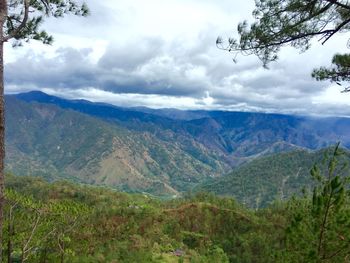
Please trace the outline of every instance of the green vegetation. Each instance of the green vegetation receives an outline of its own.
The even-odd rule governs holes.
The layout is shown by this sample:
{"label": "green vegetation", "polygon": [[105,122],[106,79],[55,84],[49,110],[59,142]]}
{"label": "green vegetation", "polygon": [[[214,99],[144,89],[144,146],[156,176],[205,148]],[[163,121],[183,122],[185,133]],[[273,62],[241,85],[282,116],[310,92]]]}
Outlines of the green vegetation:
{"label": "green vegetation", "polygon": [[[326,168],[322,174],[319,167],[315,165],[311,170],[311,174],[316,184],[313,190],[312,201],[306,202],[297,202],[298,208],[292,207],[294,214],[290,225],[287,230],[287,246],[298,253],[292,253],[293,261],[324,262],[337,262],[346,261],[349,255],[349,238],[347,234],[350,224],[350,215],[348,184],[349,180],[349,176],[342,176],[345,168],[349,164],[338,157],[343,153],[338,144],[333,151],[326,163]],[[299,237],[303,235],[302,239]]]}
{"label": "green vegetation", "polygon": [[[104,188],[96,188],[65,182],[47,183],[40,178],[18,177],[8,175],[7,179],[6,206],[6,218],[4,234],[4,253],[8,256],[10,251],[12,263],[24,258],[29,262],[182,262],[237,262],[250,262],[260,260],[264,256],[268,262],[269,249],[276,240],[270,239],[269,235],[274,232],[274,222],[241,207],[233,199],[221,199],[209,194],[199,194],[182,199],[164,202],[142,195],[118,193]],[[255,249],[259,249],[256,254]]]}
{"label": "green vegetation", "polygon": [[[281,137],[288,138],[300,133],[292,118],[277,115],[267,117],[275,121],[273,125],[256,114],[242,117],[248,124],[251,117],[256,119],[260,124],[246,131],[239,120],[223,117],[214,121],[204,120],[210,124],[204,131],[199,129],[203,120],[184,124],[191,126],[191,138],[183,131],[176,133],[171,130],[157,128],[156,124],[148,123],[154,128],[154,132],[125,128],[116,122],[109,122],[74,111],[42,103],[27,103],[11,97],[7,101],[7,127],[9,132],[7,138],[7,167],[21,176],[7,176],[5,216],[3,236],[3,258],[11,262],[343,262],[349,254],[349,228],[350,224],[348,168],[342,164],[349,160],[349,153],[334,147],[315,152],[302,150],[262,157],[260,155],[298,148],[284,141],[273,141]],[[237,156],[249,160],[246,155],[260,157],[238,168],[226,177],[207,179],[218,174],[211,173],[226,170],[226,165]],[[160,200],[153,195],[173,196],[183,189],[190,189],[197,184],[201,185],[180,199]],[[232,156],[218,154],[213,144],[220,142],[233,142],[226,148],[233,150]],[[217,131],[209,128],[219,123],[227,130],[222,140],[211,140]],[[321,137],[322,133],[311,137],[306,133],[301,134],[301,142]],[[315,139],[315,146],[327,145],[331,140]],[[110,186],[93,187],[81,184],[83,182]],[[280,127],[281,131],[272,133],[270,127]],[[219,197],[201,190],[214,192],[227,197]],[[58,180],[71,177],[75,179],[66,182]],[[134,194],[121,193],[112,188],[130,192]],[[312,173],[312,178],[308,173],[315,163]],[[257,144],[252,151],[250,144]],[[39,177],[22,176],[32,174]],[[256,138],[248,144],[249,138]]]}
{"label": "green vegetation", "polygon": [[245,208],[231,198],[225,198],[206,193],[188,194],[185,198],[166,201],[161,201],[146,195],[120,193],[106,188],[81,185],[68,182],[47,183],[42,178],[7,176],[4,240],[4,257],[10,262],[242,262],[344,262],[349,256],[350,242],[348,233],[350,229],[350,198],[348,185],[349,177],[345,176],[346,160],[342,151],[338,146],[325,152],[325,158],[320,167],[314,166],[311,173],[314,181],[313,191],[300,197],[294,197],[284,202],[277,202],[265,209],[251,210]]}
{"label": "green vegetation", "polygon": [[[193,191],[201,191],[212,192],[218,195],[227,196],[232,196],[240,202],[252,208],[259,208],[267,206],[276,200],[286,200],[295,194],[300,195],[302,188],[306,188],[307,190],[311,190],[314,184],[310,175],[310,168],[316,163],[322,163],[324,155],[332,151],[332,147],[314,152],[305,150],[300,150],[284,153],[276,154],[259,158],[237,168],[234,171],[223,177],[209,180],[195,187]],[[347,150],[342,158],[350,158],[350,154]],[[324,164],[319,168],[325,170]]]}
{"label": "green vegetation", "polygon": [[[28,42],[32,40],[40,41],[44,44],[51,44],[54,38],[41,28],[44,19],[50,16],[56,18],[62,18],[67,15],[86,16],[90,13],[86,3],[81,4],[73,0],[42,0],[38,1],[28,0],[19,1],[15,0],[2,0],[0,3],[0,233],[2,232],[3,226],[3,211],[5,195],[4,188],[5,158],[5,112],[4,89],[4,47],[5,43],[12,42],[12,46],[21,46],[23,42]],[[2,263],[2,235],[0,235],[0,260]]]}

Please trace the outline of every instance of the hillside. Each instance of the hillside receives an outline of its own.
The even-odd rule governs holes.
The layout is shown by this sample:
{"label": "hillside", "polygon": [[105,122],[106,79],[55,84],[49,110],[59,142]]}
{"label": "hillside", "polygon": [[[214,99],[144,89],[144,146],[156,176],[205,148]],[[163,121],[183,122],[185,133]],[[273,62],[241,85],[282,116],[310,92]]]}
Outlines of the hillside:
{"label": "hillside", "polygon": [[[95,187],[65,182],[48,183],[40,178],[26,177],[18,177],[6,175],[5,226],[11,225],[16,232],[7,227],[3,228],[4,255],[10,255],[14,262],[19,262],[21,257],[25,256],[29,262],[105,262],[176,263],[180,262],[193,263],[216,262],[220,263],[237,262],[247,263],[252,262],[318,262],[312,252],[317,248],[320,220],[323,214],[316,215],[311,198],[303,199],[295,198],[285,202],[280,202],[265,209],[254,210],[245,208],[232,199],[202,193],[168,201],[161,201],[146,195],[120,193],[104,187]],[[349,229],[349,193],[347,190],[340,210],[332,210],[328,218],[337,218],[336,225],[330,221],[325,243],[331,247],[327,254],[332,258],[326,262],[342,262],[349,254],[349,250],[345,249],[335,254],[341,246],[348,248],[349,237],[342,234]]]}
{"label": "hillside", "polygon": [[[39,259],[48,262],[75,262],[120,262],[171,263],[184,262],[188,263],[215,262],[273,262],[276,255],[269,253],[273,247],[276,252],[284,248],[278,242],[284,235],[284,229],[287,221],[283,214],[276,209],[273,216],[267,211],[262,214],[245,209],[231,199],[218,198],[210,195],[200,195],[165,202],[143,195],[119,193],[106,188],[100,188],[63,182],[48,183],[40,179],[30,177],[22,178],[7,175],[7,205],[4,213],[8,215],[11,203],[18,202],[17,206],[13,207],[12,214],[14,215],[12,223],[16,230],[15,238],[10,235],[8,228],[4,228],[4,252],[7,256],[8,241],[12,239],[13,261],[21,256],[21,249],[30,235],[31,225],[37,217],[33,207],[41,211],[40,220],[29,242],[30,247],[26,253],[29,262],[39,262]],[[55,211],[54,215],[50,212]]]}
{"label": "hillside", "polygon": [[[300,195],[302,188],[311,189],[313,182],[310,171],[314,164],[322,165],[321,164],[325,154],[329,149],[310,152],[312,151],[301,150],[277,154],[256,159],[237,168],[225,176],[218,178],[209,180],[197,186],[194,190],[195,192],[202,191],[210,192],[224,196],[231,196],[240,202],[250,207],[257,208],[264,207],[276,200],[286,200],[295,194]],[[350,159],[350,154],[348,151],[344,158]]]}
{"label": "hillside", "polygon": [[[271,186],[263,185],[276,176],[277,170],[265,169],[263,174],[258,168],[245,177],[247,189],[243,190],[235,183],[223,181],[223,188],[220,179],[216,182],[206,181],[211,178],[218,178],[243,164],[262,157],[277,153],[319,149],[340,141],[345,147],[350,145],[350,120],[346,118],[317,118],[272,114],[241,112],[205,111],[183,111],[167,109],[158,111],[141,108],[122,108],[102,103],[95,103],[83,100],[68,100],[38,92],[31,92],[6,96],[6,152],[6,169],[20,175],[40,175],[48,179],[67,178],[86,183],[111,186],[121,190],[132,192],[146,192],[158,195],[172,196],[191,189],[204,182],[218,194],[234,194],[240,200],[253,207],[265,205],[277,197],[287,196],[308,181],[299,179],[295,186],[287,180],[282,186],[283,179],[275,179]],[[291,173],[297,173],[300,166],[310,169],[312,161],[305,163],[305,156],[296,159],[291,165]],[[256,180],[263,182],[258,190],[254,185]],[[237,171],[245,175],[248,165]],[[277,162],[285,162],[283,156]]]}
{"label": "hillside", "polygon": [[178,142],[185,148],[189,141],[194,140],[216,154],[222,156],[224,162],[233,167],[259,156],[268,153],[281,152],[299,148],[318,149],[331,145],[340,140],[345,147],[350,146],[350,118],[318,118],[275,114],[240,112],[208,111],[182,111],[169,109],[153,110],[142,108],[123,108],[101,103],[94,103],[82,100],[67,100],[35,91],[10,96],[29,102],[36,102],[53,104],[62,108],[75,110],[122,126],[130,130],[141,132],[149,131],[163,141]]}
{"label": "hillside", "polygon": [[147,192],[158,195],[174,195],[211,176],[217,176],[229,168],[204,147],[194,141],[187,144],[188,151],[184,151],[176,142],[172,143],[162,141],[149,132],[140,132],[127,130],[119,125],[113,124],[70,110],[66,110],[53,105],[34,103],[27,103],[11,97],[6,99],[6,169],[20,175],[40,175],[49,179],[67,178],[86,183],[106,185],[129,191]]}

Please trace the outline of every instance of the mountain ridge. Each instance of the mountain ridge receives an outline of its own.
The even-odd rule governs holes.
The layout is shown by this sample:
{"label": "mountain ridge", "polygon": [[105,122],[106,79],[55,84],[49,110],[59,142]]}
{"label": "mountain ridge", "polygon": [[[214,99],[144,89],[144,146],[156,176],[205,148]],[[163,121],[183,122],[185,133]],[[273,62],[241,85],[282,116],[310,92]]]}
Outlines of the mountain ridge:
{"label": "mountain ridge", "polygon": [[[7,134],[6,138],[7,154],[6,164],[8,169],[20,174],[26,175],[38,173],[37,167],[46,167],[46,173],[50,179],[56,179],[60,177],[71,177],[84,182],[96,184],[106,184],[132,191],[136,190],[154,192],[151,188],[157,191],[160,186],[177,193],[177,185],[188,184],[188,180],[196,181],[203,177],[215,174],[223,168],[219,168],[222,164],[208,155],[204,156],[213,167],[195,158],[174,144],[165,145],[154,136],[148,133],[141,134],[107,122],[73,111],[68,111],[52,105],[37,103],[28,104],[13,98],[7,98],[6,103]],[[186,166],[186,174],[182,168]],[[203,151],[198,147],[199,152]],[[175,164],[179,165],[179,169]]]}
{"label": "mountain ridge", "polygon": [[[319,150],[314,150],[300,149],[295,151],[279,153],[261,157],[238,167],[228,174],[222,177],[213,179],[209,179],[195,187],[194,192],[211,192],[218,195],[235,197],[235,199],[248,206],[256,209],[267,206],[277,200],[287,200],[294,195],[301,195],[302,189],[311,190],[314,182],[310,173],[311,168],[316,164],[321,170],[326,172],[327,168],[324,162],[327,156],[334,151],[334,147],[330,147]],[[344,154],[339,159],[350,161],[350,150],[343,149]],[[342,174],[348,174],[350,171],[349,167],[345,168]]]}
{"label": "mountain ridge", "polygon": [[[7,168],[19,174],[39,174],[53,179],[64,177],[95,184],[105,184],[127,191],[144,191],[156,194],[176,195],[193,187],[212,177],[217,178],[223,176],[236,167],[266,155],[295,150],[316,150],[342,141],[342,146],[350,146],[350,118],[311,118],[279,114],[272,114],[241,112],[201,112],[202,118],[187,119],[174,117],[174,119],[131,109],[126,109],[103,103],[96,103],[83,100],[68,100],[38,92],[31,92],[17,95],[6,95],[6,118]],[[64,145],[56,145],[61,140]]]}
{"label": "mountain ridge", "polygon": [[[183,120],[173,119],[139,111],[135,111],[135,108],[123,108],[103,103],[95,103],[83,100],[68,100],[48,95],[42,92],[36,92],[23,93],[15,95],[9,95],[28,102],[34,101],[44,103],[54,104],[60,107],[72,109],[89,115],[120,124],[130,129],[141,131],[148,131],[156,133],[161,137],[163,130],[170,131],[176,134],[193,137],[201,137],[196,139],[206,146],[214,146],[211,141],[218,141],[217,145],[213,149],[227,155],[232,154],[232,148],[237,149],[237,145],[231,143],[241,139],[246,134],[255,136],[259,143],[264,140],[269,146],[278,141],[282,141],[299,146],[315,149],[324,147],[333,144],[338,140],[343,141],[344,146],[350,146],[350,118],[319,118],[278,114],[272,114],[243,112],[208,111],[202,119]],[[273,137],[279,135],[275,139],[267,140],[267,137]],[[242,149],[237,153],[241,155]],[[245,157],[250,155],[243,153]],[[284,127],[290,130],[283,130]],[[213,129],[215,133],[211,132]]]}

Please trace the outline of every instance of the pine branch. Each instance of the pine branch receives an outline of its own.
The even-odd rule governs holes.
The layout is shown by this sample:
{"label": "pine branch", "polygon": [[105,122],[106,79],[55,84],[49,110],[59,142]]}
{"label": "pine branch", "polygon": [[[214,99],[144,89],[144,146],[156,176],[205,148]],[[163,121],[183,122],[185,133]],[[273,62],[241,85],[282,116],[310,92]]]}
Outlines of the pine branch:
{"label": "pine branch", "polygon": [[324,0],[330,3],[334,4],[345,9],[346,9],[350,10],[350,6],[349,5],[345,5],[345,4],[338,2],[340,1],[334,0]]}
{"label": "pine branch", "polygon": [[8,35],[3,37],[3,42],[6,42],[12,38],[14,38],[24,27],[25,29],[26,24],[28,20],[29,14],[29,0],[23,0],[24,2],[24,15],[23,19],[18,27],[14,30]]}
{"label": "pine branch", "polygon": [[330,33],[322,43],[322,45],[326,43],[334,34],[338,32],[345,26],[350,22],[350,19],[348,19],[344,21],[335,28],[332,33]]}

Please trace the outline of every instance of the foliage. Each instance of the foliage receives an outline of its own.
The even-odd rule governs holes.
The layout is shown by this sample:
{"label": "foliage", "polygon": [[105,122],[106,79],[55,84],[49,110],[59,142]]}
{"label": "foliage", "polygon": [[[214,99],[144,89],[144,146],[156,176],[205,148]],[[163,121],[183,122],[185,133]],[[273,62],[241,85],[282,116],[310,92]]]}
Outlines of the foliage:
{"label": "foliage", "polygon": [[350,247],[349,230],[350,225],[349,188],[348,186],[349,176],[343,176],[344,167],[348,164],[343,162],[339,157],[343,154],[338,144],[327,158],[327,170],[323,172],[315,165],[311,170],[312,176],[317,183],[313,190],[312,199],[300,200],[295,199],[290,202],[290,208],[292,215],[292,219],[290,224],[287,229],[287,253],[284,255],[293,262],[299,262],[303,261],[312,262],[346,262],[346,258],[350,256],[349,251]]}
{"label": "foliage", "polygon": [[[329,79],[334,82],[335,82],[340,85],[342,81],[349,81],[350,79],[350,74],[349,76],[350,68],[350,54],[336,54],[333,58],[332,62],[334,65],[332,68],[322,67],[313,71],[312,76],[318,80],[325,80]],[[347,89],[346,87],[345,91],[349,91],[348,87]]]}
{"label": "foliage", "polygon": [[314,180],[313,191],[286,201],[279,201],[264,209],[252,210],[246,208],[231,198],[218,197],[211,193],[188,193],[184,198],[162,201],[146,195],[120,193],[107,188],[88,186],[64,181],[49,183],[37,177],[18,177],[8,174],[6,184],[7,188],[5,213],[6,217],[3,242],[4,252],[9,262],[97,262],[247,262],[344,262],[349,255],[350,207],[347,163],[350,158],[337,146],[324,151],[324,161],[313,167],[311,173]]}
{"label": "foliage", "polygon": [[22,45],[22,40],[27,42],[31,39],[38,40],[45,44],[51,44],[54,38],[45,31],[40,30],[40,26],[43,22],[45,16],[51,16],[57,18],[70,14],[81,16],[87,16],[89,13],[86,3],[80,4],[73,0],[57,0],[53,1],[47,0],[26,0],[22,1],[12,0],[8,0],[8,7],[6,19],[4,26],[4,32],[6,35],[3,41],[4,42],[13,38],[15,39],[14,46]]}
{"label": "foliage", "polygon": [[[0,3],[0,233],[2,233],[3,223],[3,213],[5,196],[4,187],[4,170],[5,148],[5,126],[4,83],[4,43],[14,39],[13,45],[18,46],[22,44],[22,40],[27,42],[31,39],[38,40],[45,44],[52,44],[53,38],[46,31],[40,30],[40,26],[45,16],[62,17],[69,14],[84,16],[88,15],[89,10],[85,4],[79,5],[75,0],[25,0],[21,1],[17,0],[1,0]],[[2,235],[0,235],[0,262],[2,259]],[[24,260],[26,247],[22,248],[22,261]],[[11,250],[9,253],[9,259],[11,259]],[[37,222],[33,225],[36,229]]]}
{"label": "foliage", "polygon": [[[271,0],[256,0],[256,9],[252,12],[256,22],[249,25],[247,21],[239,23],[238,28],[239,40],[232,38],[229,39],[226,45],[220,36],[217,40],[217,45],[221,48],[235,53],[240,52],[248,55],[253,54],[258,56],[266,67],[270,61],[274,61],[278,59],[278,53],[282,47],[289,45],[298,49],[303,52],[307,50],[311,47],[311,40],[316,38],[323,44],[327,42],[333,35],[343,32],[348,32],[350,28],[350,17],[349,13],[350,7],[348,1],[334,0],[314,0],[310,1],[302,0],[289,0],[285,1]],[[349,80],[350,74],[348,69],[350,64],[349,54],[336,54],[333,59],[334,67],[328,68],[323,67],[315,70],[312,75],[318,80],[345,81]]]}
{"label": "foliage", "polygon": [[[142,195],[120,193],[103,188],[89,187],[66,182],[48,183],[39,178],[23,177],[16,177],[9,175],[7,181],[6,225],[13,224],[13,231],[7,227],[4,230],[4,253],[9,251],[8,241],[11,240],[12,258],[21,257],[23,244],[33,232],[27,256],[27,262],[37,262],[45,259],[50,262],[61,262],[62,255],[64,262],[180,262],[249,262],[255,261],[270,262],[269,249],[278,237],[274,223],[262,216],[258,216],[240,206],[232,199],[222,199],[210,194],[199,194],[169,201],[161,201]],[[40,219],[34,232],[33,227],[38,213],[26,203],[34,204],[40,213]],[[12,209],[13,219],[9,220],[11,205],[17,200],[25,200]],[[277,232],[283,235],[283,230]]]}
{"label": "foliage", "polygon": [[[312,189],[314,183],[311,179],[309,169],[316,163],[320,163],[324,157],[324,154],[328,154],[333,151],[333,148],[328,148],[313,152],[303,150],[299,150],[285,153],[275,154],[268,156],[259,158],[237,168],[227,175],[220,178],[208,180],[194,188],[193,191],[209,191],[222,196],[232,196],[249,207],[254,208],[259,208],[267,206],[277,199],[282,200],[287,200],[293,195],[300,195],[302,188]],[[350,153],[344,150],[345,154],[341,157],[342,161],[350,157]],[[325,165],[319,165],[322,171],[326,171]]]}
{"label": "foliage", "polygon": [[49,255],[48,250],[53,251],[62,259],[67,255],[74,254],[70,246],[70,238],[71,232],[75,230],[84,221],[84,217],[88,211],[87,206],[68,200],[53,200],[42,202],[33,198],[33,197],[21,194],[12,189],[8,189],[5,194],[6,200],[6,211],[8,211],[8,215],[5,226],[6,229],[4,239],[7,240],[7,249],[6,251],[8,262],[24,262],[29,261],[31,262],[41,260],[53,260],[56,258]]}

